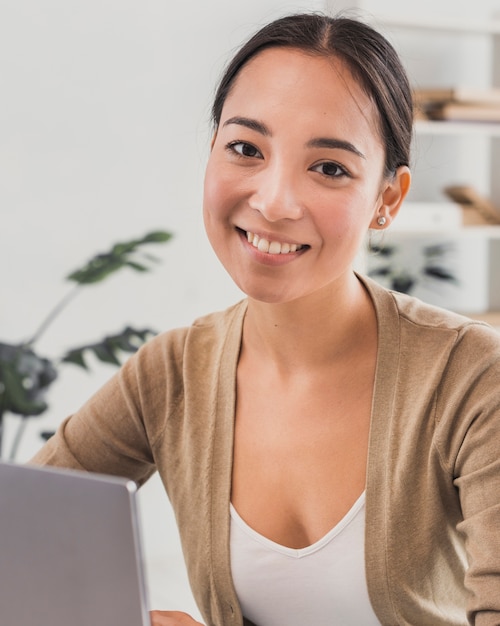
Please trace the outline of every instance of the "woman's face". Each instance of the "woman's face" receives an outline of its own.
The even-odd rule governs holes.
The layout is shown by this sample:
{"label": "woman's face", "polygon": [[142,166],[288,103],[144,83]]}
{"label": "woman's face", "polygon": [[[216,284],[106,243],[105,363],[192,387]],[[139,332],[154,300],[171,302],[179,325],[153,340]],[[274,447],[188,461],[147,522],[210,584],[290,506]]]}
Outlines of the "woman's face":
{"label": "woman's face", "polygon": [[352,263],[368,229],[376,226],[376,220],[382,214],[389,223],[398,206],[401,194],[401,174],[392,181],[383,181],[385,151],[380,137],[376,108],[342,63],[336,59],[314,56],[292,48],[271,48],[258,54],[241,70],[226,100],[207,166],[204,194],[204,220],[209,239],[219,259],[237,284],[249,297],[266,302],[286,302],[309,294],[352,275]]}

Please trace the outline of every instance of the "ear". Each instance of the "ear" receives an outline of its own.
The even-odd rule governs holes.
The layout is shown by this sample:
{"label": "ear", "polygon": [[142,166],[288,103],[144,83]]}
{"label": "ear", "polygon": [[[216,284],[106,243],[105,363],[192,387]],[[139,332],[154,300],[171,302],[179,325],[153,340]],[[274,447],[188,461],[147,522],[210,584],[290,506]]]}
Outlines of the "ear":
{"label": "ear", "polygon": [[396,171],[395,175],[391,179],[384,181],[377,205],[370,228],[379,229],[387,228],[395,218],[410,188],[411,182],[411,174],[410,169],[406,166],[400,166]]}

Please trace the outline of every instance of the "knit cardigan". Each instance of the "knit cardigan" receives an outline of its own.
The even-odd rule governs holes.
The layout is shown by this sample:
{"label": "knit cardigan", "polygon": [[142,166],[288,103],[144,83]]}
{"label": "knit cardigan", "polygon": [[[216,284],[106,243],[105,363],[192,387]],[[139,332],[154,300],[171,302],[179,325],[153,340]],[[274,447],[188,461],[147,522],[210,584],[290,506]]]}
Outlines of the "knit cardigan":
{"label": "knit cardigan", "polygon": [[[365,555],[367,584],[373,608],[382,625],[443,626],[474,624],[481,626],[500,624],[500,334],[485,324],[429,306],[408,296],[386,290],[369,279],[360,277],[373,299],[378,323],[378,350],[367,467]],[[191,586],[207,626],[242,626],[243,620],[231,577],[229,546],[231,473],[237,367],[246,300],[228,309],[199,319],[192,326],[163,333],[144,345],[99,392],[63,424],[31,462],[125,476],[141,484],[158,470],[175,512]]]}

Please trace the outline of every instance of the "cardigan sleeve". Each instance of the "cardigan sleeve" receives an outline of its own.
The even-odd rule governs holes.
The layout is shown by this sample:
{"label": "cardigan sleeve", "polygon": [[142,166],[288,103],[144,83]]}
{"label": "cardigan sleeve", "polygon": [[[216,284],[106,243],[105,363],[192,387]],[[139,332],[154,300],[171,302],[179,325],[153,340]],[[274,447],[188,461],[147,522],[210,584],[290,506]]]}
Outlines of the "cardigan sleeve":
{"label": "cardigan sleeve", "polygon": [[179,375],[184,333],[180,331],[171,331],[154,338],[133,355],[109,381],[75,413],[63,421],[56,433],[29,462],[36,464],[45,464],[127,477],[141,485],[153,474],[156,468],[152,449],[156,439],[161,432],[172,408],[177,406],[182,387],[182,380]]}
{"label": "cardigan sleeve", "polygon": [[460,338],[450,364],[449,377],[451,392],[447,402],[455,406],[456,419],[453,430],[448,436],[456,443],[452,467],[455,487],[458,489],[463,518],[456,528],[464,536],[468,560],[468,565],[465,575],[465,586],[468,593],[467,616],[470,623],[480,626],[492,626],[500,623],[500,338],[496,332],[485,326],[474,325]]}
{"label": "cardigan sleeve", "polygon": [[124,476],[141,484],[157,469],[175,513],[193,595],[207,624],[242,625],[242,619],[230,574],[228,509],[230,492],[236,372],[246,300],[229,308],[198,319],[188,328],[170,331],[152,339],[127,361],[120,371],[78,411],[63,423],[56,434],[31,461]]}

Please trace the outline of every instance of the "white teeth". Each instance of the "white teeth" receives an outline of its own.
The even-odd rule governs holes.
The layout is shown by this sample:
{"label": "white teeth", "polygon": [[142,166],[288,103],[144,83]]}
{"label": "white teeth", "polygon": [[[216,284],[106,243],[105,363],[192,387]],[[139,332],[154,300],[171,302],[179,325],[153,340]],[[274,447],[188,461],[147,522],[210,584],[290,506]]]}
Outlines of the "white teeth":
{"label": "white teeth", "polygon": [[259,251],[268,253],[267,252],[269,251],[269,243],[266,239],[262,238],[260,239],[259,239],[257,247]]}
{"label": "white teeth", "polygon": [[250,243],[260,251],[271,254],[287,254],[291,252],[295,252],[301,249],[303,245],[297,244],[281,243],[277,241],[270,242],[264,238],[259,238],[259,236],[247,230],[246,234],[248,242]]}

